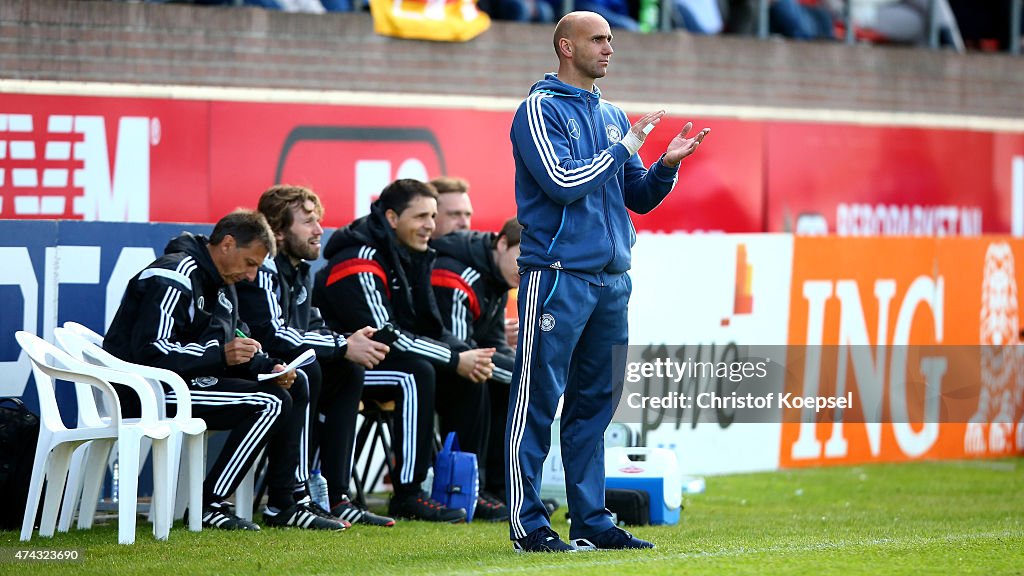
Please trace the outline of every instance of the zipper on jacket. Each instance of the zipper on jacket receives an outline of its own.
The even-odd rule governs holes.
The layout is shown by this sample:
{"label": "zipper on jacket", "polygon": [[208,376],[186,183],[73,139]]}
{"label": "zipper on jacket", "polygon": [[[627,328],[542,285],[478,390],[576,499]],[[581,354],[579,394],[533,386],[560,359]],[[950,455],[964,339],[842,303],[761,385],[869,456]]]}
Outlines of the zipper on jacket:
{"label": "zipper on jacket", "polygon": [[[606,227],[611,241],[611,252],[610,257],[606,265],[611,263],[614,259],[616,251],[615,246],[615,239],[611,221],[608,209],[607,190],[608,184],[602,185],[602,203],[604,211]],[[599,149],[599,145],[597,139],[596,129],[593,136],[595,151]],[[591,113],[592,124],[595,124],[594,108]],[[599,109],[599,102],[596,108]],[[616,174],[615,178],[618,179]]]}

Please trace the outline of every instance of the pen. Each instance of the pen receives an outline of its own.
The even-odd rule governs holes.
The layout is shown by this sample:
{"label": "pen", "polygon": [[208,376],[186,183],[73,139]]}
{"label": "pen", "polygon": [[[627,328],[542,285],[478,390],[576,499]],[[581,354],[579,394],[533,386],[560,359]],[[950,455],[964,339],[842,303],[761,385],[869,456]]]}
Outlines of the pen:
{"label": "pen", "polygon": [[235,331],[236,336],[242,338],[248,338],[245,333],[244,333],[239,329],[236,328]]}

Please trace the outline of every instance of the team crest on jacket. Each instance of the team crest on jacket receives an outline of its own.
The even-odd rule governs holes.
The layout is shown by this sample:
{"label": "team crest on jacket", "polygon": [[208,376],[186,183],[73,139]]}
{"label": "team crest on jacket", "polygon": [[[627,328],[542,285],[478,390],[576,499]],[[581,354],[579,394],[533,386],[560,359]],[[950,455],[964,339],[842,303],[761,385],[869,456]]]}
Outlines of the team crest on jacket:
{"label": "team crest on jacket", "polygon": [[209,376],[204,376],[202,377],[197,377],[192,380],[193,385],[197,387],[204,388],[209,387],[214,385],[218,383],[218,378]]}
{"label": "team crest on jacket", "polygon": [[566,125],[569,136],[574,139],[579,139],[581,134],[580,132],[580,128],[575,118],[570,118]]}
{"label": "team crest on jacket", "polygon": [[204,297],[200,294],[197,301],[197,305],[199,309],[205,310],[205,301]]}
{"label": "team crest on jacket", "polygon": [[609,124],[606,126],[607,136],[608,140],[610,144],[615,144],[619,142],[622,138],[622,134],[620,129],[617,125],[613,124]]}
{"label": "team crest on jacket", "polygon": [[230,313],[233,311],[233,305],[222,290],[218,294],[218,300],[219,304],[223,307]]}
{"label": "team crest on jacket", "polygon": [[299,292],[296,298],[296,305],[302,305],[306,301],[307,297],[307,291],[305,286],[300,286]]}
{"label": "team crest on jacket", "polygon": [[542,331],[547,332],[551,331],[555,326],[555,318],[550,313],[546,313],[541,316],[540,321],[540,327]]}

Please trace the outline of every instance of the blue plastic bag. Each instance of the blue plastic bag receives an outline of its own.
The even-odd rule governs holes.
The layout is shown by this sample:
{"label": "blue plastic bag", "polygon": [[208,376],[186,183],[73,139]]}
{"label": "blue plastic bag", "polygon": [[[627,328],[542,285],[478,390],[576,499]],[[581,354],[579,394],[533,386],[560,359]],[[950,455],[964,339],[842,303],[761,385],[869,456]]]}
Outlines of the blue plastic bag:
{"label": "blue plastic bag", "polygon": [[459,451],[459,444],[455,433],[451,432],[447,436],[443,447],[437,456],[434,468],[434,474],[431,498],[451,508],[462,508],[466,510],[466,522],[472,521],[479,493],[479,476],[476,454]]}

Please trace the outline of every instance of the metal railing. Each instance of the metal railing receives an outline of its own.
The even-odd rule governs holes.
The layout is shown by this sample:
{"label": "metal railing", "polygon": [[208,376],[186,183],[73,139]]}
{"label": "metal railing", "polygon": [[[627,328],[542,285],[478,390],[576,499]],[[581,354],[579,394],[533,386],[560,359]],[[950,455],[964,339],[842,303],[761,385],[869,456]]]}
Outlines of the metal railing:
{"label": "metal railing", "polygon": [[[1016,55],[1021,54],[1021,22],[1024,9],[1024,0],[1012,0],[1010,27],[1010,53]],[[929,0],[928,15],[928,46],[932,49],[938,49],[940,44],[940,12],[938,0]],[[772,0],[758,0],[757,13],[757,36],[766,39],[769,35],[769,5]],[[848,44],[853,44],[857,41],[852,21],[852,5],[855,0],[844,0],[842,18],[845,31],[844,41]],[[660,21],[659,30],[669,32],[672,28],[672,0],[661,0]],[[573,11],[575,4],[575,0],[562,0],[562,14]]]}

